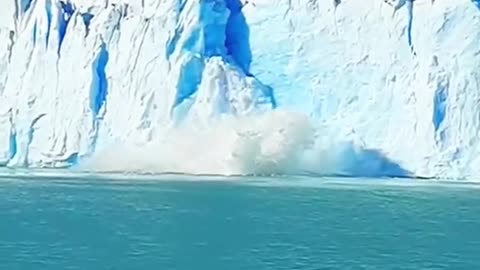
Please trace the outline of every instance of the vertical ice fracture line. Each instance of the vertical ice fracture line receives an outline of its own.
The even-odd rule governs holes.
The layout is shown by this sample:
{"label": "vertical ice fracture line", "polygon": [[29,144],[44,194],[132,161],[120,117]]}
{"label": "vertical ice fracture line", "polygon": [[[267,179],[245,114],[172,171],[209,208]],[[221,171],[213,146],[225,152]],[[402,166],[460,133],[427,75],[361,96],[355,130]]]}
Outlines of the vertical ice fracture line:
{"label": "vertical ice fracture line", "polygon": [[334,9],[333,13],[334,11],[334,20],[335,34],[338,35],[338,30],[336,14],[337,8],[341,3],[341,0],[333,0]]}
{"label": "vertical ice fracture line", "polygon": [[11,62],[12,52],[13,52],[13,48],[15,41],[15,31],[11,30],[10,29],[9,36],[9,44],[7,45],[8,53],[8,62]]}
{"label": "vertical ice fracture line", "polygon": [[288,0],[288,6],[283,16],[284,20],[292,8],[292,0]]}
{"label": "vertical ice fracture line", "polygon": [[416,54],[414,51],[412,40],[412,34],[413,16],[413,4],[414,0],[407,0],[408,19],[408,32],[407,30],[408,36],[408,43],[411,51],[414,55]]}
{"label": "vertical ice fracture line", "polygon": [[[394,18],[398,10],[402,8],[405,4],[407,9],[408,15],[407,30],[407,34],[408,44],[411,51],[415,56],[416,54],[413,47],[412,37],[413,15],[413,2],[416,0],[397,0],[399,1],[391,0],[385,0],[383,1],[394,8],[392,15],[392,18]],[[433,0],[432,3],[433,5]]]}
{"label": "vertical ice fracture line", "polygon": [[384,0],[384,2],[388,4],[394,8],[392,15],[392,18],[395,17],[397,11],[403,7],[406,3],[407,0],[399,0],[397,1],[393,0],[393,2],[397,2],[398,3],[394,4],[390,1],[392,0]]}

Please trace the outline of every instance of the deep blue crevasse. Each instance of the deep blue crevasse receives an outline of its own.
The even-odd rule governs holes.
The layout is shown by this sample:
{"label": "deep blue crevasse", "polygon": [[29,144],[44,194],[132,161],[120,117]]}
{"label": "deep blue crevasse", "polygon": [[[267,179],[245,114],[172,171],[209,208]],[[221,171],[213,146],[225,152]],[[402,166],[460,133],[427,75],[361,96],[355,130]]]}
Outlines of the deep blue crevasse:
{"label": "deep blue crevasse", "polygon": [[59,31],[58,29],[59,39],[58,50],[57,52],[60,56],[60,53],[63,41],[65,37],[66,31],[69,23],[75,11],[74,6],[69,2],[66,3],[62,1],[60,3],[61,5],[62,13],[59,19]]}
{"label": "deep blue crevasse", "polygon": [[106,76],[106,72],[105,70],[109,60],[109,53],[107,49],[106,44],[103,42],[96,60],[93,64],[93,76],[91,98],[91,108],[95,115],[97,115],[104,104],[108,93],[108,81]]}
{"label": "deep blue crevasse", "polygon": [[16,155],[17,151],[17,141],[16,134],[14,130],[12,130],[10,131],[9,142],[9,160],[10,160]]}
{"label": "deep blue crevasse", "polygon": [[[205,57],[210,57],[214,55],[212,52],[218,51],[218,39],[224,36],[223,31],[225,29],[218,25],[206,25],[203,31],[199,27],[189,34],[187,39],[181,44],[178,43],[183,32],[183,26],[179,25],[175,30],[173,37],[167,41],[166,50],[167,59],[169,59],[176,49],[180,49],[181,51],[196,52],[203,46],[202,41],[205,45],[202,54]],[[179,84],[177,86],[177,93],[174,104],[172,109],[179,105],[184,101],[189,98],[197,91],[202,78],[202,74],[204,67],[204,60],[201,58],[193,55],[190,57],[185,59],[180,70]],[[179,13],[184,9],[185,1],[179,3]],[[203,13],[203,9],[201,9],[200,17],[209,16],[209,13]],[[181,48],[177,48],[180,44]],[[179,18],[177,15],[177,22]],[[222,38],[221,47],[223,40]]]}
{"label": "deep blue crevasse", "polygon": [[174,107],[182,103],[186,99],[187,99],[196,92],[201,81],[203,66],[203,60],[193,57],[187,61],[189,62],[184,63],[180,72],[179,84],[178,87],[176,101]]}
{"label": "deep blue crevasse", "polygon": [[437,131],[438,131],[441,124],[444,120],[446,116],[446,109],[447,93],[446,86],[442,85],[439,85],[437,90],[435,91],[434,100],[434,104],[432,121],[436,132]]}
{"label": "deep blue crevasse", "polygon": [[46,47],[48,47],[49,40],[50,36],[50,31],[52,22],[52,18],[51,1],[49,0],[45,2],[47,3],[46,4],[45,9],[46,7],[47,25],[46,42]]}
{"label": "deep blue crevasse", "polygon": [[414,0],[407,0],[408,19],[407,31],[408,39],[409,48],[413,50],[412,31],[413,23],[413,12]]}
{"label": "deep blue crevasse", "polygon": [[[250,31],[245,17],[242,11],[243,5],[240,0],[225,0],[226,5],[230,12],[225,29],[222,25],[207,25],[204,30],[203,35],[203,39],[205,43],[204,57],[224,56],[221,47],[226,49],[228,55],[232,58],[235,63],[247,76],[254,77],[250,72],[250,68],[252,61],[252,54],[250,44]],[[203,68],[202,60],[193,57],[183,64],[180,76],[177,95],[174,107],[180,104],[186,99],[190,97],[196,92],[201,81],[201,77]],[[188,51],[192,50],[194,51],[201,39],[199,35],[203,33],[199,31],[191,33],[189,38],[183,45],[182,49]],[[167,59],[174,52],[182,32],[180,27],[171,40],[167,41],[166,48]],[[268,97],[273,108],[277,107],[273,92],[273,88],[269,87],[265,87],[263,94]],[[208,14],[201,14],[201,16],[208,16]],[[184,8],[180,5],[180,9]]]}
{"label": "deep blue crevasse", "polygon": [[67,163],[68,166],[73,166],[77,164],[78,164],[79,156],[78,152],[73,152],[73,153],[69,155],[69,156],[65,158],[64,162]]}
{"label": "deep blue crevasse", "polygon": [[[239,0],[226,0],[227,7],[230,11],[230,15],[227,22],[226,29],[225,46],[229,55],[234,59],[236,63],[244,72],[247,76],[254,77],[250,70],[253,57],[250,44],[250,30],[245,16],[242,11],[244,4]],[[273,88],[269,86],[266,86],[263,94],[269,98],[273,108],[277,107],[276,99],[275,98]]]}
{"label": "deep blue crevasse", "polygon": [[245,17],[242,11],[243,3],[239,0],[226,0],[227,7],[230,11],[230,15],[227,22],[226,29],[226,33],[225,46],[229,55],[231,55],[236,62],[243,71],[248,75],[250,74],[250,68],[252,61],[252,54],[249,39],[250,34],[250,30]]}
{"label": "deep blue crevasse", "polygon": [[185,7],[188,0],[179,0],[179,14],[183,11]]}
{"label": "deep blue crevasse", "polygon": [[[204,66],[203,59],[193,56],[183,61],[180,72],[179,83],[177,86],[177,94],[175,102],[174,107],[182,103],[186,99],[195,93],[198,89],[199,84],[201,83],[202,73]],[[201,32],[197,28],[197,31],[192,32],[182,46],[182,49],[188,51],[195,51],[199,44],[202,39],[200,37]],[[176,32],[172,40],[167,45],[167,53],[172,54],[178,44],[179,37],[181,32]]]}
{"label": "deep blue crevasse", "polygon": [[[225,37],[225,29],[224,25],[218,24],[208,24],[202,29],[197,29],[189,34],[188,38],[181,44],[181,50],[196,52],[203,46],[202,56],[208,58],[215,56],[223,56]],[[195,56],[192,56],[183,63],[181,68],[176,100],[174,106],[174,107],[180,104],[186,99],[190,98],[198,89],[198,87],[201,82],[204,65],[204,60]],[[183,31],[183,27],[179,26],[175,31],[174,35],[167,43],[167,57],[171,56],[177,47],[179,39]],[[210,16],[212,15],[207,12],[202,12],[199,17]],[[184,6],[180,6],[180,10],[182,10]]]}
{"label": "deep blue crevasse", "polygon": [[30,8],[33,1],[34,0],[23,0],[21,3],[21,8],[23,12],[25,12]]}
{"label": "deep blue crevasse", "polygon": [[7,163],[1,164],[0,163],[1,166],[5,166],[8,162],[14,158],[18,151],[17,140],[17,135],[14,122],[13,119],[13,111],[11,108],[9,111],[10,114],[9,119],[10,127],[9,138],[8,159]]}
{"label": "deep blue crevasse", "polygon": [[34,46],[36,45],[37,35],[37,22],[35,21],[33,29],[32,37],[32,41]]}
{"label": "deep blue crevasse", "polygon": [[81,14],[81,16],[83,20],[85,27],[85,33],[86,31],[85,37],[88,36],[90,29],[91,20],[94,18],[94,15],[90,13],[86,12],[86,13]]}
{"label": "deep blue crevasse", "polygon": [[175,32],[172,39],[168,40],[166,46],[166,53],[167,59],[170,59],[170,57],[173,53],[174,52],[181,35],[181,34],[183,31],[183,27],[182,27],[178,29],[175,29]]}
{"label": "deep blue crevasse", "polygon": [[[108,64],[109,58],[109,54],[106,43],[102,41],[99,52],[96,59],[93,63],[92,68],[93,75],[90,96],[90,104],[93,115],[94,132],[93,139],[91,142],[91,147],[87,156],[94,152],[97,146],[98,135],[101,124],[101,116],[99,115],[100,111],[105,105],[106,100],[108,93],[108,80],[106,74],[106,68]],[[76,154],[72,154],[66,161],[71,165],[75,165],[80,157]]]}
{"label": "deep blue crevasse", "polygon": [[476,6],[480,11],[480,0],[472,0],[474,4],[475,6],[476,4]]}
{"label": "deep blue crevasse", "polygon": [[[168,60],[174,51],[180,38],[181,34],[183,31],[183,26],[180,25],[179,28],[176,28],[175,31],[173,38],[168,40],[166,46],[167,50],[166,54]],[[179,0],[179,7],[178,11],[176,15],[176,22],[178,23],[181,12],[183,11],[187,2],[187,0]]]}

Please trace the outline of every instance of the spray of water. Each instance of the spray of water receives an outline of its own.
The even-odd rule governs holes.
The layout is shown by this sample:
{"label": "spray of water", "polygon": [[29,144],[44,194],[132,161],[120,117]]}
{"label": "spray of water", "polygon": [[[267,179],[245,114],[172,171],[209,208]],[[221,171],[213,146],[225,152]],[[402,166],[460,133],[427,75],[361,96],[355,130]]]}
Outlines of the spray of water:
{"label": "spray of water", "polygon": [[184,125],[167,130],[156,139],[144,145],[113,145],[100,151],[84,163],[83,167],[89,170],[106,172],[113,171],[122,171],[146,173],[164,173],[168,172],[177,173],[234,175],[291,173],[299,169],[305,151],[313,146],[315,137],[315,131],[308,118],[300,114],[282,111],[274,111],[263,115],[229,118],[220,120],[214,124],[207,126]]}
{"label": "spray of water", "polygon": [[335,174],[359,176],[378,176],[387,175],[402,176],[408,174],[396,164],[386,160],[379,152],[363,149],[352,143],[339,142],[329,134],[322,135],[321,130],[315,129],[308,117],[302,114],[280,110],[276,110],[261,115],[226,118],[207,125],[197,125],[190,123],[166,130],[152,141],[142,145],[122,145],[116,144],[99,151],[90,159],[83,162],[81,169],[97,172],[123,172],[159,174],[168,173],[223,175],[256,175],[301,174],[330,175]]}

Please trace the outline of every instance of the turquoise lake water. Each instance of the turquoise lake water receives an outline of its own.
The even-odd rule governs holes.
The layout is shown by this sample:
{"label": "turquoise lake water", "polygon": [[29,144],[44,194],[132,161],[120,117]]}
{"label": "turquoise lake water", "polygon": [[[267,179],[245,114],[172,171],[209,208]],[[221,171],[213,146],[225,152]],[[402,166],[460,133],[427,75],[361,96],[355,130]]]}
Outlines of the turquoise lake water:
{"label": "turquoise lake water", "polygon": [[40,177],[4,177],[0,182],[0,269],[143,269],[228,270],[301,269],[480,269],[480,187],[475,185],[431,184],[411,181],[347,180],[312,178],[244,178],[226,179],[179,176],[139,179],[133,176],[115,180],[85,176],[64,178],[44,176]]}

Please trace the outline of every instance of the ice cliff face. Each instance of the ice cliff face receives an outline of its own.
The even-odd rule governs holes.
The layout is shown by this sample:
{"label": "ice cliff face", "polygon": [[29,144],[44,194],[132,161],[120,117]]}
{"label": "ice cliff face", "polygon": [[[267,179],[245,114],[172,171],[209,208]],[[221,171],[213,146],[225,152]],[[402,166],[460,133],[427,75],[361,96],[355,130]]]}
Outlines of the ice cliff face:
{"label": "ice cliff face", "polygon": [[[276,75],[282,74],[291,79],[288,86],[273,84],[281,104],[283,93],[292,93],[284,89],[292,87],[312,94],[307,98],[299,100],[298,104],[311,103],[314,122],[322,124],[322,129],[333,137],[351,138],[365,149],[381,150],[384,155],[419,176],[447,176],[460,177],[480,174],[477,155],[479,148],[478,140],[480,109],[478,100],[480,88],[480,10],[470,1],[394,1],[341,1],[338,5],[317,1],[292,1],[291,7],[285,12],[289,27],[288,33],[291,46],[286,53],[284,71],[268,70]],[[260,40],[253,36],[252,47],[256,48]],[[272,60],[263,58],[266,63]],[[262,53],[254,51],[255,55]]]}
{"label": "ice cliff face", "polygon": [[[238,0],[118,0],[114,1],[72,0],[9,0],[4,2],[0,16],[0,162],[6,166],[55,167],[71,166],[86,159],[95,164],[109,161],[122,165],[113,166],[114,171],[120,169],[209,173],[294,173],[303,172],[360,175],[399,175],[467,177],[480,175],[479,145],[480,111],[480,6],[479,1],[459,0],[375,1],[253,0],[248,3]],[[120,154],[128,160],[144,159],[148,166],[133,166],[128,162],[114,162]],[[287,109],[309,116],[305,117],[281,112],[268,116],[272,110]],[[104,148],[112,147],[124,150],[102,155]],[[142,152],[130,150],[138,146]],[[218,161],[228,156],[230,161]]]}
{"label": "ice cliff face", "polygon": [[[250,74],[251,55],[246,24],[238,0],[220,1],[54,1],[50,0],[28,1],[11,2],[2,22],[2,40],[8,41],[2,52],[0,93],[2,98],[1,146],[3,163],[13,166],[64,166],[76,161],[77,157],[92,154],[100,140],[131,140],[148,141],[155,131],[175,120],[180,121],[187,117],[201,121],[227,113],[242,115],[274,106],[273,91]],[[188,101],[196,95],[195,102]]]}

